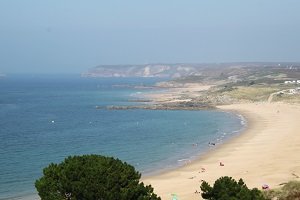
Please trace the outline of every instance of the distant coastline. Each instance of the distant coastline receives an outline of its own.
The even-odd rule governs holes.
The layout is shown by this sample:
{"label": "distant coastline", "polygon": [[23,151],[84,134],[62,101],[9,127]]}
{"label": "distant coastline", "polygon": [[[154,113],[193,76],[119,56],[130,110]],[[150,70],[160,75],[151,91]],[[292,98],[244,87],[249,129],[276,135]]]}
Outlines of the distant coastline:
{"label": "distant coastline", "polygon": [[226,62],[224,63],[163,63],[141,64],[113,65],[100,65],[92,68],[85,72],[80,75],[83,77],[155,77],[176,78],[180,78],[190,76],[202,76],[204,72],[210,69],[216,70],[220,69],[241,68],[262,68],[267,67],[296,68],[300,67],[300,62]]}

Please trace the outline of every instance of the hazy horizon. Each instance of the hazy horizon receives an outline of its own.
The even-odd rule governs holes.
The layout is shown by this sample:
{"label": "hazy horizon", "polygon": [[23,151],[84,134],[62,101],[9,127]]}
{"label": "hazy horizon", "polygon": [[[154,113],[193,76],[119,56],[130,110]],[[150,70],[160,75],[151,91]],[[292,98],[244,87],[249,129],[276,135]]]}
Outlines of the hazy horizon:
{"label": "hazy horizon", "polygon": [[27,1],[14,0],[0,2],[0,73],[25,73],[52,74],[69,73],[78,74],[98,65],[164,63],[217,63],[240,62],[300,62],[299,54],[300,14],[298,10],[300,2],[295,0],[282,1],[278,0],[269,0],[261,1],[257,0],[247,1],[228,0],[223,2],[198,0],[181,1],[177,0],[144,2],[135,0],[129,1],[73,1],[42,1],[31,0]]}

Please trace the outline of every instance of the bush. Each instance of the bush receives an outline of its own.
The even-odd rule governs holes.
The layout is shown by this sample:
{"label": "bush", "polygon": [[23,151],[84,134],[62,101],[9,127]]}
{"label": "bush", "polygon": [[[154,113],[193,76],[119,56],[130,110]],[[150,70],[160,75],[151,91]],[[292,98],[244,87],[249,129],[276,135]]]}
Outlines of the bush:
{"label": "bush", "polygon": [[298,181],[291,181],[287,183],[281,188],[270,190],[264,192],[264,195],[267,200],[275,199],[282,200],[300,200],[300,182]]}
{"label": "bush", "polygon": [[139,182],[141,175],[139,172],[135,171],[134,167],[126,163],[114,158],[97,155],[85,155],[81,156],[75,156],[66,158],[61,164],[51,164],[43,170],[43,176],[35,182],[35,186],[42,200],[62,200],[66,199],[79,200],[160,200],[160,197],[153,193],[153,188],[150,186],[144,186],[144,184]]}
{"label": "bush", "polygon": [[212,188],[208,183],[204,181],[201,185],[200,187],[203,193],[201,194],[204,199],[213,200],[264,200],[264,198],[261,192],[256,188],[255,188],[251,190],[246,186],[242,179],[240,179],[237,183],[233,178],[226,176],[222,177],[215,181],[215,182]]}

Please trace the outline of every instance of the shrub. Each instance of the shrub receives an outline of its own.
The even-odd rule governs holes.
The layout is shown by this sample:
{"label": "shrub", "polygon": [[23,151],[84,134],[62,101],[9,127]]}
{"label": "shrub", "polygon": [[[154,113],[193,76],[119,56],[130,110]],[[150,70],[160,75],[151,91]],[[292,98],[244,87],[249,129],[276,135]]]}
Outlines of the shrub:
{"label": "shrub", "polygon": [[264,195],[267,200],[275,199],[282,200],[300,200],[300,182],[298,181],[291,181],[287,183],[281,188],[269,190],[264,192]]}
{"label": "shrub", "polygon": [[208,183],[204,181],[201,185],[200,187],[203,193],[201,194],[204,199],[213,200],[264,200],[264,198],[261,192],[256,188],[255,188],[251,190],[246,186],[242,179],[240,179],[237,183],[233,178],[226,176],[222,177],[215,181],[215,182],[212,188]]}
{"label": "shrub", "polygon": [[35,182],[35,186],[42,200],[61,200],[65,199],[80,200],[149,200],[160,200],[160,197],[153,193],[153,188],[150,186],[146,186],[142,183],[139,182],[141,175],[139,172],[135,171],[134,167],[126,163],[114,158],[97,155],[85,155],[81,156],[75,156],[66,158],[61,164],[51,164],[43,170],[43,176]]}

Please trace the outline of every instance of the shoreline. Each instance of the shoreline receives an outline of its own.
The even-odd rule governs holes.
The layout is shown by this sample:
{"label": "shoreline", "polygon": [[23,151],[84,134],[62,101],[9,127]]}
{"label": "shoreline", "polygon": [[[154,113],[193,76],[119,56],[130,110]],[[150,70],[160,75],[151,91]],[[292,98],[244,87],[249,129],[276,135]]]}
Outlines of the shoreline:
{"label": "shoreline", "polygon": [[[154,191],[164,199],[169,199],[172,193],[176,193],[180,199],[200,199],[200,194],[194,194],[195,190],[200,191],[201,180],[205,180],[211,184],[218,178],[222,176],[231,176],[236,179],[242,178],[249,187],[256,187],[260,189],[263,184],[268,184],[272,188],[280,187],[278,184],[292,180],[298,180],[296,175],[300,175],[300,161],[297,160],[297,156],[300,152],[300,148],[297,147],[300,141],[300,136],[297,135],[300,126],[298,125],[297,116],[300,116],[300,105],[295,104],[277,103],[245,103],[243,104],[235,104],[223,106],[218,106],[219,110],[240,114],[245,117],[247,121],[247,125],[246,129],[235,137],[231,138],[215,148],[206,153],[188,165],[166,172],[156,175],[143,177],[142,180],[145,184],[150,184],[154,187]],[[219,162],[223,162],[225,166],[219,166]],[[201,168],[205,168],[205,172],[201,172]]]}
{"label": "shoreline", "polygon": [[[240,120],[241,125],[240,129],[230,131],[226,136],[222,137],[221,133],[215,140],[207,141],[208,143],[195,154],[194,154],[190,157],[188,157],[182,158],[182,161],[188,161],[183,164],[178,164],[167,167],[163,165],[161,170],[157,168],[147,173],[142,173],[142,179],[148,179],[149,177],[153,177],[161,175],[169,172],[175,170],[185,167],[189,162],[189,164],[193,163],[198,160],[201,159],[212,152],[218,149],[225,144],[238,137],[246,131],[248,126],[248,120],[242,115],[241,114],[234,111],[230,111],[222,110],[218,108],[214,109],[212,109],[209,111],[221,112],[233,115]],[[198,109],[200,110],[189,110],[192,111],[203,111],[203,109]],[[210,142],[214,143],[214,145],[209,145]]]}

